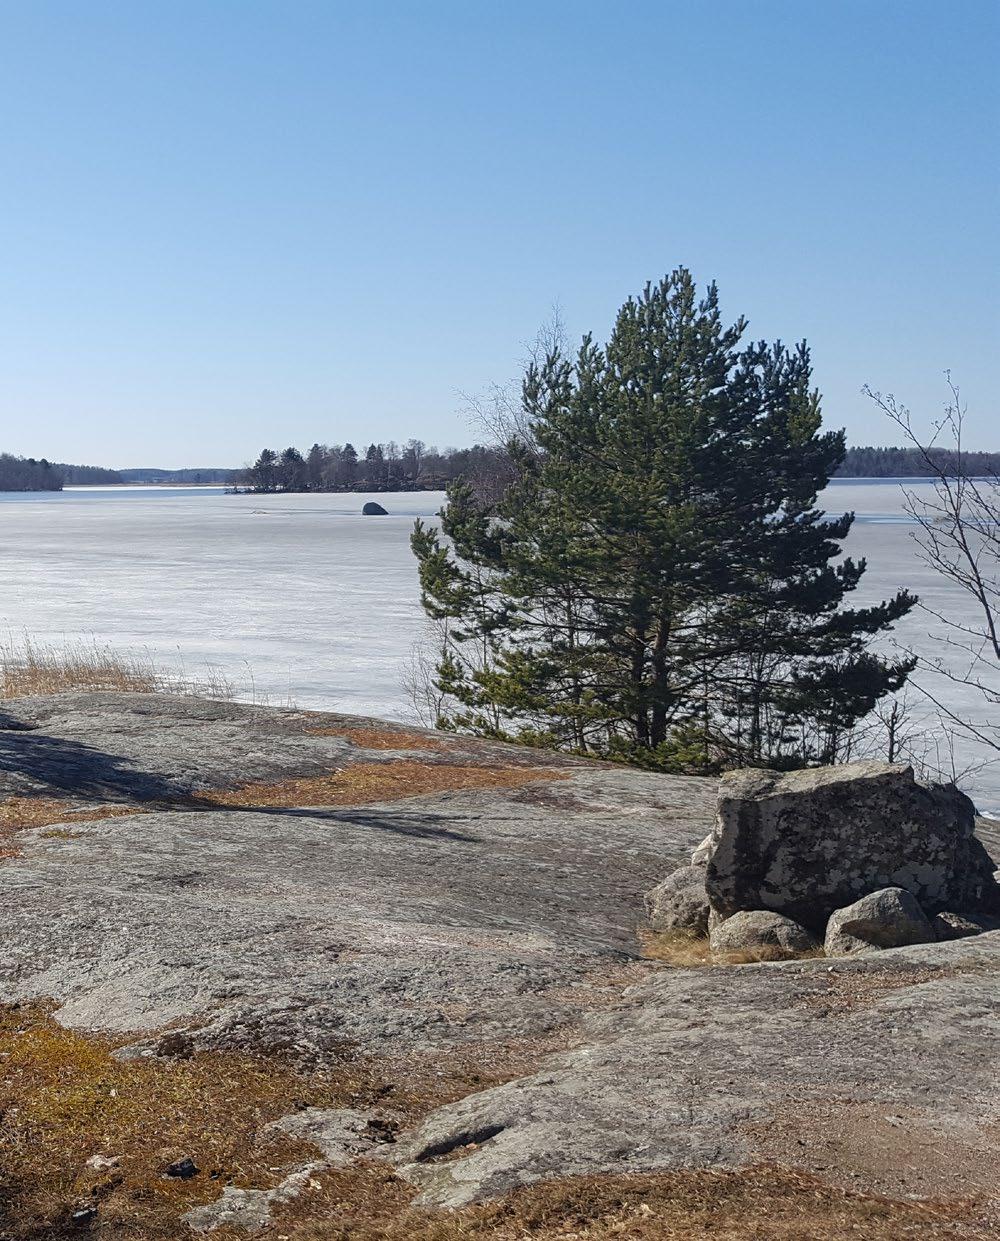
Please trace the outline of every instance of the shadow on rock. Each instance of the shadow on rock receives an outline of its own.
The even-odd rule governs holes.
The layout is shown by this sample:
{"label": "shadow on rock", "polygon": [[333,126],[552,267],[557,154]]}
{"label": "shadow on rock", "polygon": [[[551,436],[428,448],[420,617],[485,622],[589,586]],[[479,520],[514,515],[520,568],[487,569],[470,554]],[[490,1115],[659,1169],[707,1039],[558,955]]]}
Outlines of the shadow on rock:
{"label": "shadow on rock", "polygon": [[16,791],[42,795],[58,793],[108,801],[170,802],[190,797],[191,792],[161,774],[136,770],[123,758],[71,740],[55,737],[15,723],[12,731],[0,730],[0,781],[4,775],[13,776],[26,786]]}

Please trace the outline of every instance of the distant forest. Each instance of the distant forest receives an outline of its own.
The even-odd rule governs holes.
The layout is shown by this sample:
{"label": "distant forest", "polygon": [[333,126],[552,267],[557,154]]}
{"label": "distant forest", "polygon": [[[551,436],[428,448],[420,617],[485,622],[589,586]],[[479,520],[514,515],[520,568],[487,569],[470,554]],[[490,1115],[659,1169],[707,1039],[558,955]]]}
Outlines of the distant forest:
{"label": "distant forest", "polygon": [[[130,482],[229,483],[252,492],[364,491],[442,490],[459,475],[470,479],[482,495],[502,488],[511,475],[507,455],[501,447],[481,445],[460,449],[427,447],[421,440],[409,440],[404,446],[392,442],[368,445],[361,453],[350,443],[339,445],[314,444],[305,454],[292,447],[279,453],[265,448],[252,467],[238,472],[218,469],[161,470],[155,469],[116,470],[0,454],[0,491],[59,491],[65,485],[109,485]],[[928,469],[918,450],[910,447],[848,447],[843,464],[835,473],[840,477],[903,478],[928,476]],[[1000,452],[969,452],[962,453],[965,472],[980,476],[1000,474]],[[951,450],[931,449],[931,458],[954,469],[956,454]]]}
{"label": "distant forest", "polygon": [[[921,452],[914,448],[886,447],[848,447],[843,464],[836,472],[837,476],[886,478],[927,477],[930,472]],[[964,451],[962,455],[963,473],[976,476],[1000,475],[1000,453]],[[958,456],[954,450],[932,448],[928,452],[933,461],[946,467],[954,474]]]}
{"label": "distant forest", "polygon": [[80,466],[62,463],[52,463],[45,459],[24,458],[2,453],[0,457],[0,491],[60,491],[64,484],[85,484],[118,483],[124,481],[116,471],[90,466]]}
{"label": "distant forest", "polygon": [[[511,476],[509,460],[501,447],[478,445],[464,449],[436,449],[412,439],[402,446],[393,442],[370,445],[360,453],[351,443],[335,446],[315,444],[304,454],[293,446],[280,452],[265,448],[252,466],[236,475],[235,487],[261,493],[285,492],[442,490],[459,475],[471,479],[480,493],[496,491]],[[835,473],[840,477],[900,478],[929,476],[928,468],[917,449],[893,447],[848,447],[843,464]],[[1000,474],[1000,453],[966,452],[962,454],[965,472],[976,475]],[[955,469],[958,454],[949,450],[931,449],[932,459]]]}
{"label": "distant forest", "polygon": [[360,452],[350,442],[337,446],[315,444],[304,454],[292,446],[279,453],[269,449],[263,450],[254,465],[237,475],[236,486],[255,492],[352,491],[372,492],[444,489],[450,481],[460,476],[468,477],[483,487],[509,476],[507,453],[501,448],[478,445],[469,448],[440,450],[427,446],[420,440],[411,439],[401,446],[394,442],[371,444]]}

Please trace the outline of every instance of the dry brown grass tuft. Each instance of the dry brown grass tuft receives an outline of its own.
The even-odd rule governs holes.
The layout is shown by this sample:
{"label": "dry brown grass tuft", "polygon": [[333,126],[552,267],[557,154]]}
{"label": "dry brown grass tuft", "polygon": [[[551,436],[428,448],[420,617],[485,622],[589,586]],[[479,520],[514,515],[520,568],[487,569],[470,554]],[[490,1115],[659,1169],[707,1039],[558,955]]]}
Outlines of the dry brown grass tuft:
{"label": "dry brown grass tuft", "polygon": [[164,679],[149,659],[122,654],[95,641],[71,643],[60,646],[38,645],[26,638],[19,641],[9,640],[0,647],[0,697],[5,699],[79,691],[153,692],[164,688]]}
{"label": "dry brown grass tuft", "polygon": [[[946,1238],[989,1236],[969,1222],[970,1204],[963,1202],[914,1203],[841,1190],[811,1175],[786,1168],[764,1165],[733,1171],[691,1171],[577,1178],[544,1182],[492,1203],[446,1213],[409,1207],[404,1187],[386,1170],[372,1167],[347,1169],[320,1176],[321,1191],[291,1206],[286,1217],[276,1220],[265,1236],[293,1241],[551,1241],[693,1241],[710,1238],[716,1241],[883,1241],[942,1241]],[[304,1213],[328,1216],[319,1222],[293,1222]]]}
{"label": "dry brown grass tuft", "polygon": [[[18,852],[16,841],[17,833],[24,830],[69,822],[127,816],[144,813],[144,807],[119,804],[106,804],[84,805],[63,800],[46,798],[13,797],[0,802],[0,858],[16,856]],[[64,833],[68,837],[73,833]]]}
{"label": "dry brown grass tuft", "polygon": [[373,728],[318,727],[306,730],[310,735],[343,737],[359,748],[371,750],[428,750],[439,751],[444,749],[439,742],[422,734],[408,731]]}
{"label": "dry brown grass tuft", "polygon": [[708,937],[681,932],[665,932],[661,933],[642,930],[640,936],[643,958],[679,968],[761,963],[792,959],[816,959],[824,956],[822,948],[791,954],[777,948],[765,947],[721,953],[712,953]]}
{"label": "dry brown grass tuft", "polygon": [[94,639],[56,644],[39,644],[26,637],[20,640],[8,639],[0,644],[0,699],[8,699],[86,691],[187,694],[229,700],[247,688],[254,703],[259,702],[251,674],[248,687],[238,686],[217,666],[207,665],[200,676],[191,676],[183,669],[175,674],[162,669],[148,654],[138,655],[119,651]]}
{"label": "dry brown grass tuft", "polygon": [[445,791],[500,787],[518,787],[535,781],[565,778],[563,773],[537,768],[511,767],[490,767],[400,760],[396,761],[355,764],[326,776],[290,780],[272,785],[254,784],[233,790],[209,791],[199,794],[195,800],[198,805],[252,807],[289,807],[351,805],[387,800],[395,800]]}

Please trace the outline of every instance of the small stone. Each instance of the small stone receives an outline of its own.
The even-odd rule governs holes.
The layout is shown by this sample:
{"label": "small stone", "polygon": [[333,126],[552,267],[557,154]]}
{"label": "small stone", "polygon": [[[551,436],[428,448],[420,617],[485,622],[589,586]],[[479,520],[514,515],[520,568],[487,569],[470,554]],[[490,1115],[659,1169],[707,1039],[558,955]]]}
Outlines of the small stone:
{"label": "small stone", "polygon": [[809,932],[799,924],[784,916],[767,910],[740,911],[711,930],[710,945],[713,953],[741,952],[758,952],[769,957],[791,957],[817,949],[818,943]]}
{"label": "small stone", "polygon": [[704,936],[708,930],[709,906],[705,883],[705,869],[701,866],[681,866],[673,872],[656,887],[645,894],[644,900],[651,930],[658,932],[682,931],[697,936]]}
{"label": "small stone", "polygon": [[89,1169],[96,1171],[107,1171],[117,1167],[120,1163],[120,1156],[106,1156],[99,1154],[92,1156],[85,1161],[85,1166]]}
{"label": "small stone", "polygon": [[170,1164],[166,1170],[165,1176],[186,1179],[193,1177],[199,1172],[199,1168],[190,1157],[184,1157]]}
{"label": "small stone", "polygon": [[900,887],[888,887],[867,895],[850,905],[834,911],[828,922],[825,940],[826,955],[848,955],[909,945],[934,942],[936,938],[934,930],[913,894]]}

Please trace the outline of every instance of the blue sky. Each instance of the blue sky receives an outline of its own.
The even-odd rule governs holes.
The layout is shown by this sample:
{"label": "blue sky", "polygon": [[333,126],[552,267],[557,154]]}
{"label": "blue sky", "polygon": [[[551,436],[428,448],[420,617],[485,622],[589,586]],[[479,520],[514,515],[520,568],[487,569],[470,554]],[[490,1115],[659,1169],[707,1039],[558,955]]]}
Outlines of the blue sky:
{"label": "blue sky", "polygon": [[626,295],[681,263],[719,284],[727,315],[747,314],[753,336],[809,339],[827,420],[859,443],[894,439],[858,391],[864,382],[891,391],[928,418],[941,407],[950,366],[970,405],[970,440],[998,449],[998,74],[1000,4],[973,0],[724,0],[646,3],[369,3],[20,0],[0,3],[0,239],[0,449],[110,465],[239,465],[267,444],[420,437],[443,446],[475,439],[460,396],[513,376],[526,343],[557,303],[572,334],[605,332]]}

